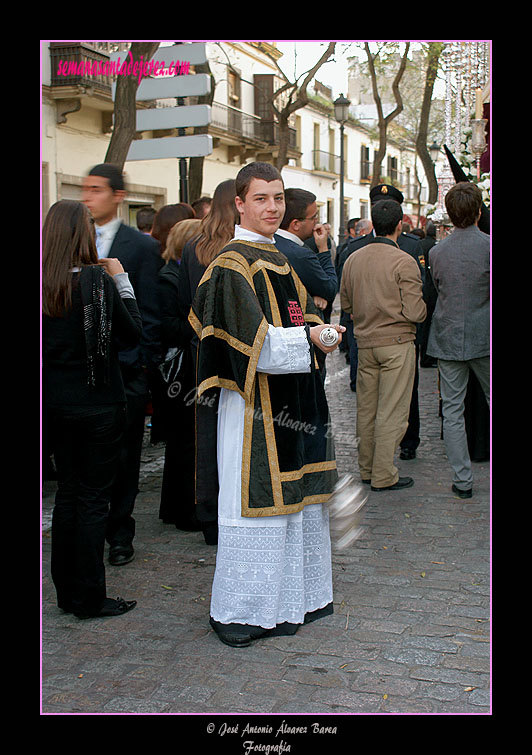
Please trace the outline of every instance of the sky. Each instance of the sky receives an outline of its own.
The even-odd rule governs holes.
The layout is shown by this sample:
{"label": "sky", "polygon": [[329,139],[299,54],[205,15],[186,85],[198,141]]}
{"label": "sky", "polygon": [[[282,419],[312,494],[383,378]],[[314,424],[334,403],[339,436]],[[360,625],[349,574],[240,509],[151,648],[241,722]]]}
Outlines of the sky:
{"label": "sky", "polygon": [[[302,40],[304,41],[277,41],[276,45],[279,50],[283,52],[283,57],[278,61],[280,66],[287,76],[293,80],[295,60],[297,75],[306,72],[317,62],[327,47],[328,41],[323,42]],[[341,94],[347,96],[348,82],[347,70],[348,66],[347,56],[358,54],[353,43],[338,41],[333,58],[334,62],[329,59],[319,70],[315,78],[322,83],[332,87],[334,100]]]}
{"label": "sky", "polygon": [[[340,40],[337,44],[333,59],[324,64],[319,70],[315,78],[322,83],[332,87],[334,100],[341,94],[348,95],[348,57],[359,57],[363,62],[367,60],[362,41]],[[326,49],[328,41],[298,40],[300,41],[276,41],[277,49],[283,52],[283,56],[279,61],[279,65],[289,78],[293,77],[295,59],[297,74],[301,74],[313,67]],[[444,98],[444,88],[443,79],[440,75],[436,82],[434,93],[434,97]],[[294,49],[297,53],[294,58]]]}

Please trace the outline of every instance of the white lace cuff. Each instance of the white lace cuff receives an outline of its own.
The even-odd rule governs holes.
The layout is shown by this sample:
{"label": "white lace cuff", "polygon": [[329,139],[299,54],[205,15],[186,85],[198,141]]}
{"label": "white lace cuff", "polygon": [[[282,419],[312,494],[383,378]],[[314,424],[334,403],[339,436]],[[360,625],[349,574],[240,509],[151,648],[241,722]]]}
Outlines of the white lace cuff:
{"label": "white lace cuff", "polygon": [[286,328],[269,325],[266,336],[257,365],[257,371],[272,374],[299,373],[309,373],[311,368],[311,359],[310,346],[304,326]]}

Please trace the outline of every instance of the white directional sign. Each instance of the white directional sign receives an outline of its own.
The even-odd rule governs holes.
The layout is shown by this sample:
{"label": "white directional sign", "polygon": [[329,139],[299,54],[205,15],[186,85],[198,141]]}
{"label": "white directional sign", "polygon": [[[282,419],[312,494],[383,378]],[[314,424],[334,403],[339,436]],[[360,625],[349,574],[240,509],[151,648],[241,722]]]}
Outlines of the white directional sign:
{"label": "white directional sign", "polygon": [[211,153],[213,148],[212,141],[212,136],[207,134],[198,135],[175,137],[164,137],[153,139],[141,139],[132,141],[127,157],[127,161],[149,160],[157,159],[205,156]]}
{"label": "white directional sign", "polygon": [[[210,93],[210,87],[211,79],[208,74],[191,74],[180,76],[149,78],[143,79],[138,87],[136,94],[136,100],[141,101],[170,98],[173,97],[182,97],[204,95]],[[114,101],[116,88],[116,81],[112,85],[112,95]]]}
{"label": "white directional sign", "polygon": [[[190,65],[197,65],[207,62],[207,56],[206,43],[185,43],[182,44],[160,47],[146,63],[147,65],[152,64],[152,73],[155,63],[164,63],[164,69],[172,68],[176,74],[176,63],[187,63]],[[110,61],[121,64],[130,60],[129,52],[119,51],[111,54]],[[184,70],[181,65],[178,70]]]}
{"label": "white directional sign", "polygon": [[[148,61],[142,60],[133,62],[130,52],[116,52],[111,55],[111,62],[115,62],[117,75],[131,75],[138,78],[139,82],[136,94],[136,102],[205,95],[211,92],[211,77],[207,74],[189,74],[190,66],[207,62],[206,43],[192,43],[160,47]],[[133,140],[127,157],[127,161],[204,156],[212,152],[212,136],[205,134],[197,135]],[[136,127],[139,132],[191,127],[208,125],[211,120],[211,107],[206,105],[146,109],[138,110],[136,116]],[[112,95],[115,100],[116,82],[112,86]]]}
{"label": "white directional sign", "polygon": [[198,65],[207,61],[206,43],[202,42],[198,43],[185,43],[171,46],[159,47],[150,60],[164,62],[166,68],[173,63],[180,62],[187,62],[191,65]]}
{"label": "white directional sign", "polygon": [[198,105],[194,106],[181,106],[169,108],[161,108],[141,110],[137,111],[136,122],[137,130],[139,132],[152,130],[178,128],[183,128],[191,126],[205,126],[209,124],[211,120],[211,107],[208,105]]}

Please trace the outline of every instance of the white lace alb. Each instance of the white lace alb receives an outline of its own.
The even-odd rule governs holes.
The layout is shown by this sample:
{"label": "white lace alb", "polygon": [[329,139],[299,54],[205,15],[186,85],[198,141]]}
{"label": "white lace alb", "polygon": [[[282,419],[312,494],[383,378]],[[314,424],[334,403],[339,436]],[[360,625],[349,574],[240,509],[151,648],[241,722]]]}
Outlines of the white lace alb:
{"label": "white lace alb", "polygon": [[211,616],[217,621],[224,623],[238,623],[271,628],[282,622],[303,623],[305,614],[323,607],[333,600],[330,540],[327,508],[319,504],[306,506],[302,512],[283,517],[284,526],[241,527],[220,525],[216,566],[211,601]]}

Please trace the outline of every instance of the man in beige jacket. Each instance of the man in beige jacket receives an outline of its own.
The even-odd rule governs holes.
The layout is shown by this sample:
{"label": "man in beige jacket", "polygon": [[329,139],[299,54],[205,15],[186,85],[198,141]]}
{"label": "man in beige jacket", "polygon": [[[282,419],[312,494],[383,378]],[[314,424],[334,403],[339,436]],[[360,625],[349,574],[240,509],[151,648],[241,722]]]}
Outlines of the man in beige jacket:
{"label": "man in beige jacket", "polygon": [[359,357],[357,377],[357,427],[359,467],[362,481],[371,484],[371,490],[398,490],[414,485],[411,477],[400,477],[394,462],[395,451],[406,430],[415,371],[415,348],[416,324],[426,318],[426,307],[422,295],[422,283],[419,269],[413,257],[399,248],[396,242],[402,228],[402,207],[395,200],[382,200],[372,206],[372,219],[376,235],[375,240],[350,255],[344,266],[340,293],[342,309],[352,316]]}

